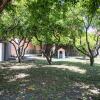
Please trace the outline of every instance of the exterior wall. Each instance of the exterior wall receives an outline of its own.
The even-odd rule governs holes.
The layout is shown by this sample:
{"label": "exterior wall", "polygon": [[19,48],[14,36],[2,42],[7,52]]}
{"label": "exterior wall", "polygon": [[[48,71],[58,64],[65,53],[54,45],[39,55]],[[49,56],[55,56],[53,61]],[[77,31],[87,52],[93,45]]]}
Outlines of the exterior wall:
{"label": "exterior wall", "polygon": [[[15,49],[11,43],[8,43],[0,42],[0,61],[8,60],[8,58],[10,58],[12,56],[16,56],[16,54]],[[76,49],[72,46],[68,45],[64,46],[60,45],[61,46],[56,46],[56,50],[55,57],[58,57],[57,53],[58,55],[58,49],[62,48],[65,49],[65,54],[66,58],[68,56],[76,56],[80,54],[75,50]],[[40,54],[41,47],[38,45],[34,45],[31,43],[29,43],[28,48],[26,50],[26,54]],[[51,45],[47,45],[47,48],[49,51],[52,46]],[[98,57],[100,57],[100,50],[99,48],[99,53]],[[45,44],[43,47],[46,48]]]}
{"label": "exterior wall", "polygon": [[[58,53],[58,49],[62,48],[65,49],[65,54],[66,58],[68,56],[74,56],[78,55],[78,52],[73,48],[75,47],[68,45],[64,46],[60,45],[62,46],[56,46],[56,50],[55,57],[59,56],[57,55]],[[30,42],[26,50],[25,54],[40,54],[41,47],[38,45],[34,45],[31,43]],[[12,49],[9,50],[11,51],[10,55],[12,56],[16,56],[15,48],[14,48],[12,44],[11,44],[8,46]],[[52,46],[50,45],[45,46],[44,44],[43,48],[46,48],[47,46],[47,52],[49,52]]]}
{"label": "exterior wall", "polygon": [[[34,45],[31,43],[30,42],[26,50],[25,54],[33,54],[41,52],[40,51],[40,46],[38,45]],[[11,56],[16,56],[16,52],[14,47],[10,42],[10,46],[11,50],[10,49],[11,53]],[[16,44],[16,46],[17,46],[17,45]]]}
{"label": "exterior wall", "polygon": [[99,53],[98,57],[100,57],[100,50],[99,48]]}
{"label": "exterior wall", "polygon": [[[55,57],[59,56],[57,55],[58,53],[58,49],[61,48],[65,49],[65,54],[66,58],[68,56],[75,56],[79,55],[79,54],[76,49],[72,46],[68,45],[64,46],[60,45],[62,46],[56,46],[56,50]],[[29,43],[28,48],[26,50],[26,54],[40,54],[41,47],[38,45],[34,45],[31,43]],[[14,48],[12,44],[9,44],[9,49],[10,47],[9,51],[10,53],[9,56],[13,55],[11,56],[16,56],[16,53]],[[49,51],[51,47],[50,45],[47,45],[48,49]],[[100,50],[99,48],[99,53],[98,57],[100,57]],[[46,48],[46,46],[43,47]],[[10,52],[10,51],[11,51],[12,52]]]}
{"label": "exterior wall", "polygon": [[16,52],[14,47],[11,43],[10,45],[11,49],[11,56],[16,56]]}
{"label": "exterior wall", "polygon": [[4,43],[0,43],[0,61],[4,61]]}
{"label": "exterior wall", "polygon": [[40,47],[39,45],[34,45],[31,43],[29,43],[28,48],[26,50],[26,54],[36,54],[40,53],[41,48]]}
{"label": "exterior wall", "polygon": [[73,46],[69,45],[64,45],[66,46],[60,45],[56,47],[56,52],[55,56],[57,57],[58,55],[57,54],[59,49],[62,48],[65,50],[65,57],[71,56],[75,56],[79,55],[79,54]]}
{"label": "exterior wall", "polygon": [[11,56],[11,47],[10,43],[8,43],[4,46],[6,46],[5,50],[6,49],[5,53],[6,51],[6,55],[5,60],[8,60]]}

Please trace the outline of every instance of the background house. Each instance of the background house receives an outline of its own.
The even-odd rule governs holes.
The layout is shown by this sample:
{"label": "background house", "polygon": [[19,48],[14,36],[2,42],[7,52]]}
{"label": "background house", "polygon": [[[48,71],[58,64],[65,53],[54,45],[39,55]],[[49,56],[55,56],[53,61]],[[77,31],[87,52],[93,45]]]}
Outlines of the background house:
{"label": "background house", "polygon": [[[65,57],[63,58],[70,56],[75,56],[79,55],[79,54],[75,48],[73,46],[69,45],[56,45],[56,49],[54,57],[58,58],[58,50],[60,50],[62,48],[65,52]],[[30,42],[26,50],[25,54],[34,54],[38,56],[42,56],[41,51],[41,46],[37,45],[34,45],[31,43]],[[43,45],[44,51],[46,48],[46,52],[49,52],[52,46],[53,45],[45,44],[47,45]],[[16,56],[16,53],[14,48],[12,44],[10,47],[11,47],[11,56]]]}
{"label": "background house", "polygon": [[0,43],[0,61],[8,60],[8,59],[11,55],[11,47],[10,43],[7,43],[1,40]]}
{"label": "background house", "polygon": [[[78,56],[79,54],[75,48],[73,46],[69,45],[56,45],[56,51],[54,57],[57,58],[65,58],[69,56]],[[16,54],[16,53],[14,48],[12,44],[11,43],[7,43],[2,41],[0,41],[0,61],[8,60],[17,55]],[[34,45],[31,43],[30,42],[27,48],[25,53],[26,55],[29,54],[40,56],[42,56],[41,51],[41,47],[38,45]],[[42,46],[45,48],[46,48],[46,46],[49,51],[52,46],[50,45],[48,45],[44,46],[46,45]],[[100,50],[99,51],[100,53]]]}

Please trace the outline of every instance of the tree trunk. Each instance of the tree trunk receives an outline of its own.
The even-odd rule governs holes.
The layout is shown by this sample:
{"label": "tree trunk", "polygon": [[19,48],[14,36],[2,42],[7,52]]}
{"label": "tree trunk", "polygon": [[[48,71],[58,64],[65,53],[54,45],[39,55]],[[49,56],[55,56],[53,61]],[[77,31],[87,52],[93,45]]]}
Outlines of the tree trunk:
{"label": "tree trunk", "polygon": [[50,59],[47,55],[46,58],[49,65],[51,65],[51,57]]}
{"label": "tree trunk", "polygon": [[49,65],[51,65],[51,60],[48,60]]}
{"label": "tree trunk", "polygon": [[48,55],[44,52],[42,52],[46,59],[49,65],[51,65],[52,59],[53,58],[49,57],[49,55]]}
{"label": "tree trunk", "polygon": [[94,57],[90,57],[90,66],[93,66],[94,64]]}
{"label": "tree trunk", "polygon": [[12,0],[0,0],[0,12],[2,12],[5,7],[5,5],[6,5]]}
{"label": "tree trunk", "polygon": [[22,61],[21,57],[17,57],[18,64],[19,63],[21,63],[21,59]]}

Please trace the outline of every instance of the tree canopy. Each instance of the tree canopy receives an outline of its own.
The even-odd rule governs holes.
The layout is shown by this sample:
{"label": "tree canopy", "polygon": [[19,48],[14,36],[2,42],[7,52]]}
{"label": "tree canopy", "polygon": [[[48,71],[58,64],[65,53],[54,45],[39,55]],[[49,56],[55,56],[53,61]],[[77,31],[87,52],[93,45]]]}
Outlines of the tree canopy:
{"label": "tree canopy", "polygon": [[[12,39],[13,38],[17,38],[21,39],[23,38],[27,38],[27,40],[34,41],[34,36],[40,44],[73,44],[73,40],[76,39],[77,39],[76,44],[78,44],[78,48],[79,48],[85,55],[87,51],[90,51],[89,53],[91,53],[94,48],[94,46],[96,43],[96,41],[94,41],[94,45],[91,42],[91,36],[93,40],[93,38],[92,36],[88,34],[89,39],[86,35],[90,27],[95,28],[98,32],[100,29],[99,30],[100,23],[99,19],[100,13],[100,0],[17,0],[13,1],[7,0],[4,2],[4,0],[1,1],[3,2],[0,2],[0,12],[3,11],[0,14],[0,38],[8,41]],[[9,2],[11,3],[7,5],[8,6],[4,6]],[[84,41],[80,46],[79,44],[82,42],[80,41]],[[86,44],[87,43],[86,49],[84,46],[86,45]],[[92,47],[91,51],[90,49],[92,45]],[[87,39],[85,39],[85,35],[86,37]],[[83,50],[81,49],[85,49],[85,51]]]}

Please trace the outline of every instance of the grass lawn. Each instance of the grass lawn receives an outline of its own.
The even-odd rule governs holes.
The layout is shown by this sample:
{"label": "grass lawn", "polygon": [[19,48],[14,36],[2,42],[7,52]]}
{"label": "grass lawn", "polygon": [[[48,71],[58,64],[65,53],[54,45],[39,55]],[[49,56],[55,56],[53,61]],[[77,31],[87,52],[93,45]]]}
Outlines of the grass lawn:
{"label": "grass lawn", "polygon": [[95,64],[95,66],[94,67],[90,67],[88,64],[84,64],[80,62],[79,63],[75,62],[65,61],[59,61],[55,62],[51,65],[49,65],[45,62],[47,61],[34,60],[33,62],[28,62],[19,64],[17,63],[8,63],[10,62],[2,63],[0,65],[0,100],[100,100],[100,89],[99,91],[100,85],[100,64]]}

